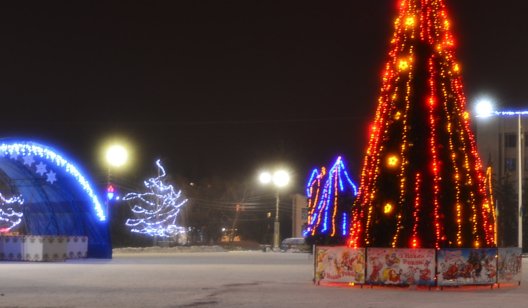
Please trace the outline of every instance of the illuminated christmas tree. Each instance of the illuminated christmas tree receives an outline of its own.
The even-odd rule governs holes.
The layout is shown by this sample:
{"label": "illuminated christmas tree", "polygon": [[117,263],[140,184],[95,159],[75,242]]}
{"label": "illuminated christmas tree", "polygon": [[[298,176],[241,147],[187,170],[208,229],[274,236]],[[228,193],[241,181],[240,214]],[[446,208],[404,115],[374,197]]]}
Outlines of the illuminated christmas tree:
{"label": "illuminated christmas tree", "polygon": [[128,193],[122,200],[136,202],[132,209],[135,218],[127,219],[126,225],[131,228],[132,232],[144,234],[156,237],[170,237],[175,236],[185,231],[183,227],[177,225],[177,220],[181,207],[187,203],[187,199],[184,198],[181,191],[176,192],[173,186],[163,182],[166,174],[159,160],[157,160],[156,164],[158,168],[158,177],[151,178],[144,182],[147,191],[143,193]]}
{"label": "illuminated christmas tree", "polygon": [[308,209],[308,226],[304,233],[305,237],[310,244],[344,244],[348,235],[350,224],[350,213],[353,200],[357,193],[356,185],[352,181],[340,156],[334,164],[327,173],[325,167],[321,168],[321,172],[317,169],[313,170],[307,185]]}
{"label": "illuminated christmas tree", "polygon": [[443,248],[448,247],[495,247],[494,212],[485,183],[485,177],[470,124],[470,117],[466,109],[466,102],[461,75],[462,68],[455,58],[456,42],[451,30],[452,26],[444,0],[400,0],[398,6],[399,14],[394,24],[395,30],[386,64],[382,74],[382,84],[375,117],[370,127],[370,138],[362,169],[359,192],[352,213],[353,218],[348,245],[355,247]]}

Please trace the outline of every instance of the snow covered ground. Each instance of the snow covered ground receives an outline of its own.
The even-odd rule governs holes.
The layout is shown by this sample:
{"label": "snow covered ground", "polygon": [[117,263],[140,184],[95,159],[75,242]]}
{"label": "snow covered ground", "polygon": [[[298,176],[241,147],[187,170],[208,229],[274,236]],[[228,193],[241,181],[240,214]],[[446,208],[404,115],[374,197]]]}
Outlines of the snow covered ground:
{"label": "snow covered ground", "polygon": [[232,252],[123,252],[115,253],[113,260],[71,260],[61,263],[38,263],[0,262],[0,307],[198,307],[384,307],[528,307],[528,259],[523,259],[523,283],[520,287],[496,288],[492,290],[488,287],[435,290],[402,288],[339,287],[317,286],[312,285],[313,259],[311,255],[296,253],[280,253],[253,251]]}

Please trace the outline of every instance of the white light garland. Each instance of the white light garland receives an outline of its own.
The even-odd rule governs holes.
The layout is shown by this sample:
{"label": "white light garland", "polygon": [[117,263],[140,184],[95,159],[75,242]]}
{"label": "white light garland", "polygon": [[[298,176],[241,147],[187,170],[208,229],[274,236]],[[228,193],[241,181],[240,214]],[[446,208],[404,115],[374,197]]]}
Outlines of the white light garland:
{"label": "white light garland", "polygon": [[155,178],[151,178],[143,182],[148,191],[144,193],[130,193],[124,196],[122,200],[138,202],[133,207],[132,211],[135,217],[127,220],[126,225],[130,227],[132,232],[161,237],[171,237],[176,235],[185,231],[185,228],[177,225],[176,220],[182,206],[186,204],[188,200],[183,197],[181,191],[175,192],[174,187],[163,183],[163,178],[167,175],[159,160],[155,161],[159,169],[159,176]]}
{"label": "white light garland", "polygon": [[23,215],[23,213],[17,211],[12,207],[17,206],[19,207],[22,206],[24,201],[21,196],[17,196],[9,198],[5,198],[1,192],[0,195],[0,233],[8,232],[21,223]]}

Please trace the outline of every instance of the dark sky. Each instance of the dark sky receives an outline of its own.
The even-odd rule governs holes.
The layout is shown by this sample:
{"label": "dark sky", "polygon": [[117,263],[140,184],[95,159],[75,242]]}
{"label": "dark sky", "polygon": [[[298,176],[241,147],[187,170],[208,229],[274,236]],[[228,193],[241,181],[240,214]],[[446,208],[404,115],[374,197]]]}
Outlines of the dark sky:
{"label": "dark sky", "polygon": [[[276,162],[291,166],[298,182],[304,182],[311,168],[330,163],[337,154],[343,154],[357,180],[366,140],[366,128],[376,106],[381,68],[384,63],[395,14],[395,1],[323,1],[180,0],[172,1],[3,1],[0,5],[0,137],[20,136],[41,141],[64,151],[74,158],[96,179],[102,176],[104,168],[97,163],[97,148],[107,136],[120,135],[133,142],[136,152],[135,169],[127,176],[142,179],[154,170],[153,160],[162,157],[169,172],[197,181],[210,176],[249,178],[262,166]],[[528,26],[524,0],[458,0],[448,2],[458,42],[458,56],[463,66],[467,97],[470,101],[482,93],[492,94],[504,106],[519,106],[528,102],[527,80],[528,62]]]}

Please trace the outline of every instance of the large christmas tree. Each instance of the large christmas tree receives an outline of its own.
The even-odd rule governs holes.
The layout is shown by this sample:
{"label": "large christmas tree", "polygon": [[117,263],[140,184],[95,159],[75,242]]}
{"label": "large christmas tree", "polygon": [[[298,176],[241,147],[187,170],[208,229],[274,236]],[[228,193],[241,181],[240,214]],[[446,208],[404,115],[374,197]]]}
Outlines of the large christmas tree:
{"label": "large christmas tree", "polygon": [[408,247],[415,248],[474,247],[494,247],[494,213],[485,184],[485,177],[470,126],[470,117],[466,109],[466,102],[461,75],[461,65],[456,61],[455,52],[456,42],[451,30],[451,25],[444,0],[398,0],[399,15],[395,21],[395,31],[382,76],[382,83],[375,118],[370,128],[370,138],[362,169],[359,193],[352,211],[353,220],[348,244],[353,247]]}

